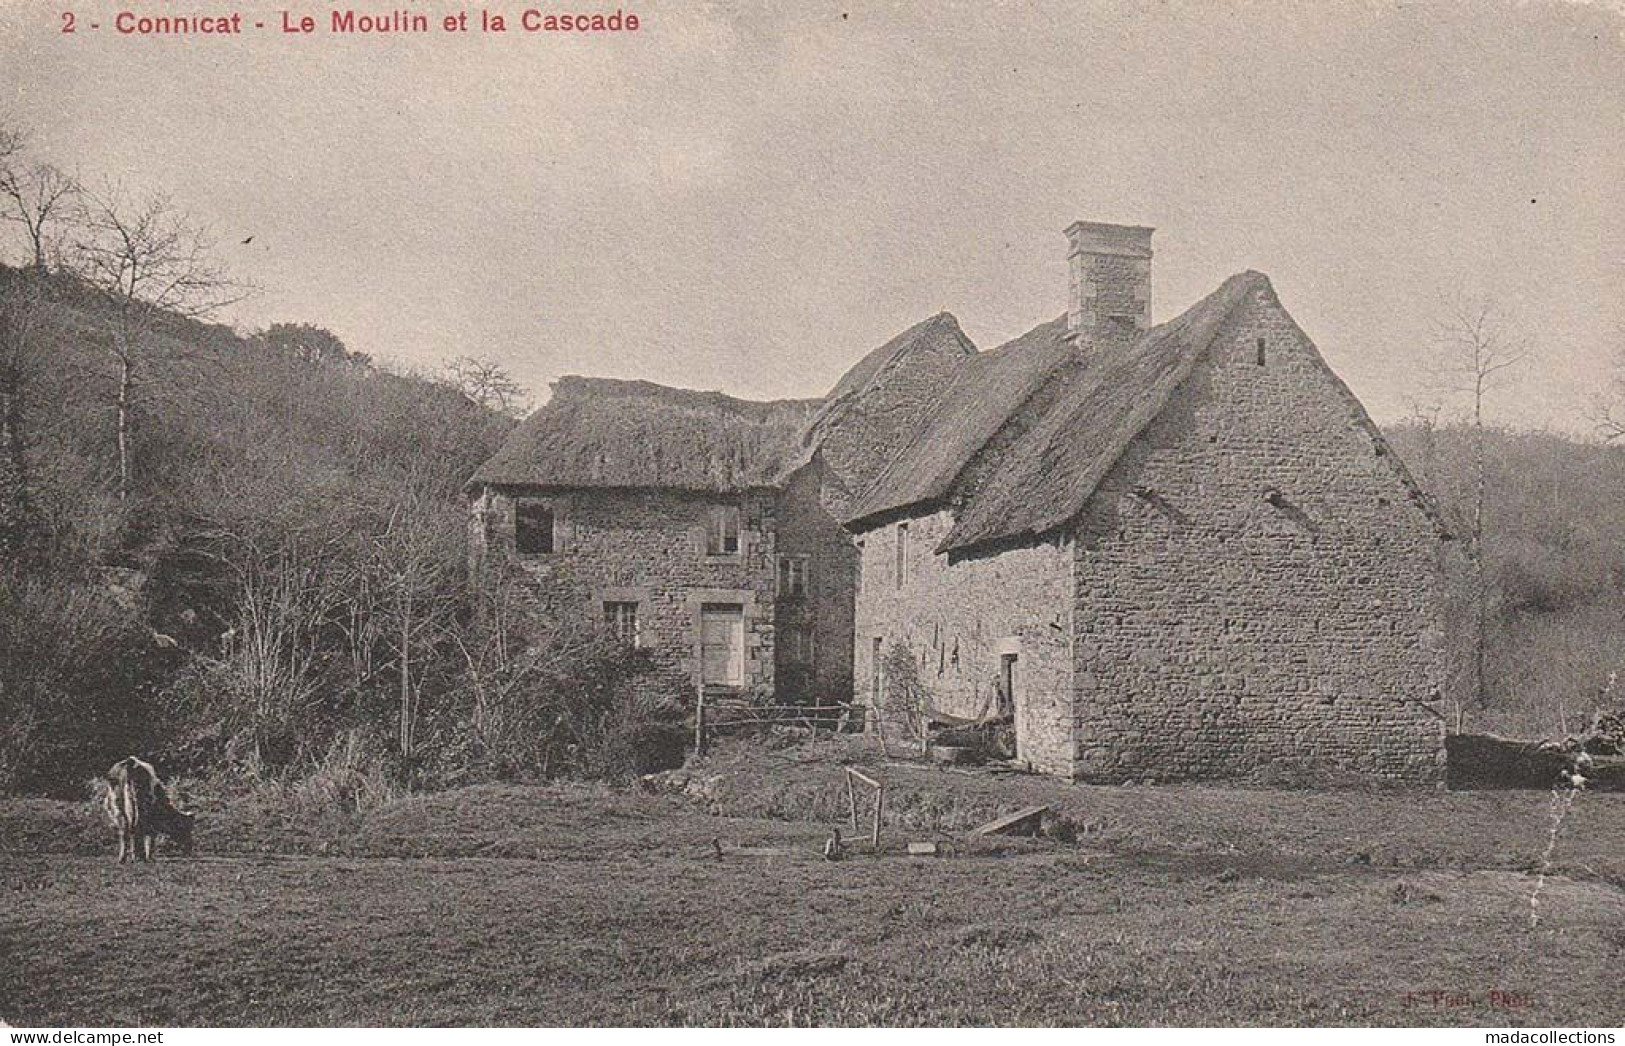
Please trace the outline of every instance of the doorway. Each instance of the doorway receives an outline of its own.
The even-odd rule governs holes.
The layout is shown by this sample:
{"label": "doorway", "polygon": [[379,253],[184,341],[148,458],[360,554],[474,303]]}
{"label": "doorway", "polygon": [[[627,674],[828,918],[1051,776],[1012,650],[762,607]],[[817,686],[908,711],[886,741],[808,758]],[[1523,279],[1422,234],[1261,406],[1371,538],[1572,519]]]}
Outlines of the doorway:
{"label": "doorway", "polygon": [[1013,717],[1017,708],[1018,662],[1018,655],[1014,653],[1005,653],[1000,656],[999,677],[999,705],[998,714],[1002,717]]}
{"label": "doorway", "polygon": [[707,603],[702,606],[700,620],[700,632],[702,685],[738,688],[744,686],[744,618],[742,605]]}

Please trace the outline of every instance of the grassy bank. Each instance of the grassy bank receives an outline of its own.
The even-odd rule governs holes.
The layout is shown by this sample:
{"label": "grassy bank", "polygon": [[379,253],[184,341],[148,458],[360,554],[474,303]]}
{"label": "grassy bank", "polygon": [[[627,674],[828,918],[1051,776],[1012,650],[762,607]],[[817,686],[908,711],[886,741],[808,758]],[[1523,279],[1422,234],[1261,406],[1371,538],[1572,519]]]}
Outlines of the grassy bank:
{"label": "grassy bank", "polygon": [[[712,799],[640,789],[483,787],[397,801],[347,820],[270,833],[260,811],[213,810],[198,859],[116,868],[105,835],[63,804],[0,802],[0,1017],[14,1024],[1300,1024],[1619,1025],[1625,1016],[1614,973],[1625,956],[1625,906],[1617,855],[1625,852],[1625,796],[1581,796],[1555,849],[1561,873],[1541,888],[1539,925],[1530,927],[1532,873],[1548,832],[1543,794],[1319,793],[1203,788],[1113,789],[882,766],[894,798],[880,852],[828,863],[818,855],[829,824],[818,816],[840,773],[827,759],[737,750],[702,768]],[[1088,828],[1077,845],[1028,840],[967,846],[960,824],[1034,800],[1049,802]],[[905,842],[934,835],[956,844],[936,859],[905,856]]]}

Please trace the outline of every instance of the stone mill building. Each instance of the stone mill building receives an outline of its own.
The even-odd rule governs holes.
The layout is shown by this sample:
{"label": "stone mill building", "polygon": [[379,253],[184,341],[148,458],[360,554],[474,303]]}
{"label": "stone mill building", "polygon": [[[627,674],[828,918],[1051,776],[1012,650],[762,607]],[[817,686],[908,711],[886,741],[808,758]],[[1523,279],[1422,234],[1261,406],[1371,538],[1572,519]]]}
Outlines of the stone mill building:
{"label": "stone mill building", "polygon": [[860,359],[823,399],[761,403],[637,382],[568,377],[469,483],[475,559],[501,558],[522,572],[534,613],[591,621],[651,650],[673,680],[767,701],[850,701],[870,717],[1013,721],[1017,760],[1043,772],[1096,781],[1246,778],[1283,770],[1429,782],[1443,774],[1442,676],[1445,530],[1360,404],[1281,305],[1265,275],[1241,272],[1169,322],[1151,325],[1151,229],[1081,222],[1067,229],[1071,278],[1066,312],[1002,346],[980,353],[947,313],[926,319]]}

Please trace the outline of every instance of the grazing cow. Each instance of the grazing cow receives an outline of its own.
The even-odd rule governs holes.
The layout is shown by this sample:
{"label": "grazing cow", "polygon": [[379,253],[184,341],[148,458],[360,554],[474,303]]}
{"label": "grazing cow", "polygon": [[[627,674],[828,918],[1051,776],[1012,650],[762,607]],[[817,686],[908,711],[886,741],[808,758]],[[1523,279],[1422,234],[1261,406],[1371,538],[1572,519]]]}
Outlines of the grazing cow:
{"label": "grazing cow", "polygon": [[152,766],[131,755],[116,763],[98,782],[105,812],[119,834],[119,864],[138,858],[149,863],[153,860],[154,837],[159,834],[168,836],[179,845],[183,853],[191,853],[195,815],[177,809]]}

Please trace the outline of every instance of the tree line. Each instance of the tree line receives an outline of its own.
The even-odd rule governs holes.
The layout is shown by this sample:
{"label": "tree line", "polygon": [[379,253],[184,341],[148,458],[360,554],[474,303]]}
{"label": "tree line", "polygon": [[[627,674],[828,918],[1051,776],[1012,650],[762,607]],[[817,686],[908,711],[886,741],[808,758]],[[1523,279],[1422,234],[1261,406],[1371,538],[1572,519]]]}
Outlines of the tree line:
{"label": "tree line", "polygon": [[627,684],[644,666],[594,631],[533,629],[508,578],[469,576],[463,482],[500,444],[526,406],[526,391],[491,359],[460,354],[429,374],[373,360],[318,324],[290,321],[243,335],[212,320],[253,290],[220,265],[206,232],[163,196],[84,187],[80,179],[31,158],[20,135],[0,135],[0,215],[14,231],[15,265],[0,265],[0,788],[63,789],[130,752],[157,756],[169,767],[245,782],[290,782],[316,774],[342,777],[351,796],[367,782],[444,782],[526,774],[625,772],[645,758],[634,748],[661,743],[660,711]]}
{"label": "tree line", "polygon": [[[370,359],[318,324],[286,321],[245,335],[213,320],[253,290],[222,267],[206,232],[168,198],[85,181],[32,155],[23,136],[0,124],[0,213],[14,264],[0,264],[0,788],[61,789],[132,751],[220,779],[280,783],[323,775],[351,799],[382,782],[433,784],[565,773],[624,774],[681,750],[677,700],[636,682],[649,666],[590,628],[540,628],[523,610],[523,578],[470,576],[462,483],[500,444],[526,406],[526,391],[494,360],[458,354],[429,374]],[[1411,419],[1387,433],[1457,534],[1446,702],[1452,728],[1545,737],[1578,729],[1590,709],[1620,702],[1625,618],[1625,356],[1587,408],[1590,441],[1496,427],[1493,406],[1539,349],[1493,301],[1462,299],[1444,304]]]}

